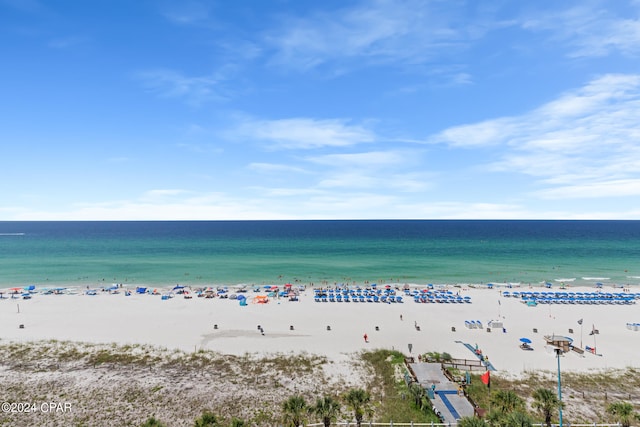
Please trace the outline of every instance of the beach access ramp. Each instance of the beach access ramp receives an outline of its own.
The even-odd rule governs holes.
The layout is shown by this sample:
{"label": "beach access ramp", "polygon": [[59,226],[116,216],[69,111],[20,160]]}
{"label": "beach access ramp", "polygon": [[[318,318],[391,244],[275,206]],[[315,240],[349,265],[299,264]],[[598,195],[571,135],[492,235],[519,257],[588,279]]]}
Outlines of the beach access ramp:
{"label": "beach access ramp", "polygon": [[440,415],[445,423],[456,423],[460,418],[467,417],[473,417],[474,413],[474,408],[464,395],[458,395],[458,384],[450,381],[444,374],[440,363],[410,363],[409,365],[415,376],[418,383],[429,393],[435,384],[433,398],[430,399],[435,409]]}

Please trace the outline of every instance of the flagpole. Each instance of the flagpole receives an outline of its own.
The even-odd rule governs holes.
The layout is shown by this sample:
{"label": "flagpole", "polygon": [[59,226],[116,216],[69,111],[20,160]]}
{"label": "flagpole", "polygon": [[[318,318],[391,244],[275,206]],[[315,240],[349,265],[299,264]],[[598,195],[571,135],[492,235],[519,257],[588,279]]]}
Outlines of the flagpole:
{"label": "flagpole", "polygon": [[583,322],[580,323],[581,329],[581,335],[580,348],[583,349],[583,326],[582,324]]}
{"label": "flagpole", "polygon": [[557,379],[558,390],[559,408],[559,427],[563,427],[562,401],[561,384],[561,379],[560,360],[560,356],[562,352],[561,348],[556,348],[555,351],[557,359],[558,378]]}

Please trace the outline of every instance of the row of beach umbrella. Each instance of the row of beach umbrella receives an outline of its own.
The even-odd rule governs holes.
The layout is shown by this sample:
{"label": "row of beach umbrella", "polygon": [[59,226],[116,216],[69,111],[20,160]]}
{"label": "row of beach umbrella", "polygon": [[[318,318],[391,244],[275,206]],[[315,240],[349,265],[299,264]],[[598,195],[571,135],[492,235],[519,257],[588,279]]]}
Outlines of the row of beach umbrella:
{"label": "row of beach umbrella", "polygon": [[561,304],[616,304],[620,305],[627,304],[636,304],[636,299],[640,299],[640,293],[613,293],[591,292],[542,292],[532,291],[515,292],[511,293],[506,291],[501,294],[505,297],[519,298],[525,301],[534,301],[538,303]]}
{"label": "row of beach umbrella", "polygon": [[340,292],[336,293],[332,292],[328,292],[320,290],[315,290],[314,300],[317,302],[352,302],[399,303],[403,303],[403,297],[390,292],[381,294],[373,293],[348,293],[344,294]]}

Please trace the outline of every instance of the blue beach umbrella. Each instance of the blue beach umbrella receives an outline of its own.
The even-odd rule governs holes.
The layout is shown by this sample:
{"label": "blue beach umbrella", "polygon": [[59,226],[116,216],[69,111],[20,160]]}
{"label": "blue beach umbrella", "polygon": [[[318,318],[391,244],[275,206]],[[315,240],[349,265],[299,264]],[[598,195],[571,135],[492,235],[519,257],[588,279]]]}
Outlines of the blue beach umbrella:
{"label": "blue beach umbrella", "polygon": [[524,343],[529,344],[532,342],[530,339],[526,338],[520,338],[520,341]]}

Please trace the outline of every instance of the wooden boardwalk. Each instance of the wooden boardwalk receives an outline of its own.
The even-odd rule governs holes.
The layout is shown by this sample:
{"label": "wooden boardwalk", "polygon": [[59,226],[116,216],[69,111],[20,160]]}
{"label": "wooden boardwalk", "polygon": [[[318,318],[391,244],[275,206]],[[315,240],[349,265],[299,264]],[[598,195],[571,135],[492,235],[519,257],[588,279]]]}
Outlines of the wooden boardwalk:
{"label": "wooden boardwalk", "polygon": [[464,395],[458,395],[458,384],[450,381],[444,374],[440,363],[410,363],[409,365],[416,377],[417,382],[429,392],[435,384],[435,389],[434,398],[431,400],[436,410],[440,415],[445,423],[456,423],[460,418],[467,417],[472,417],[474,414],[474,408]]}

